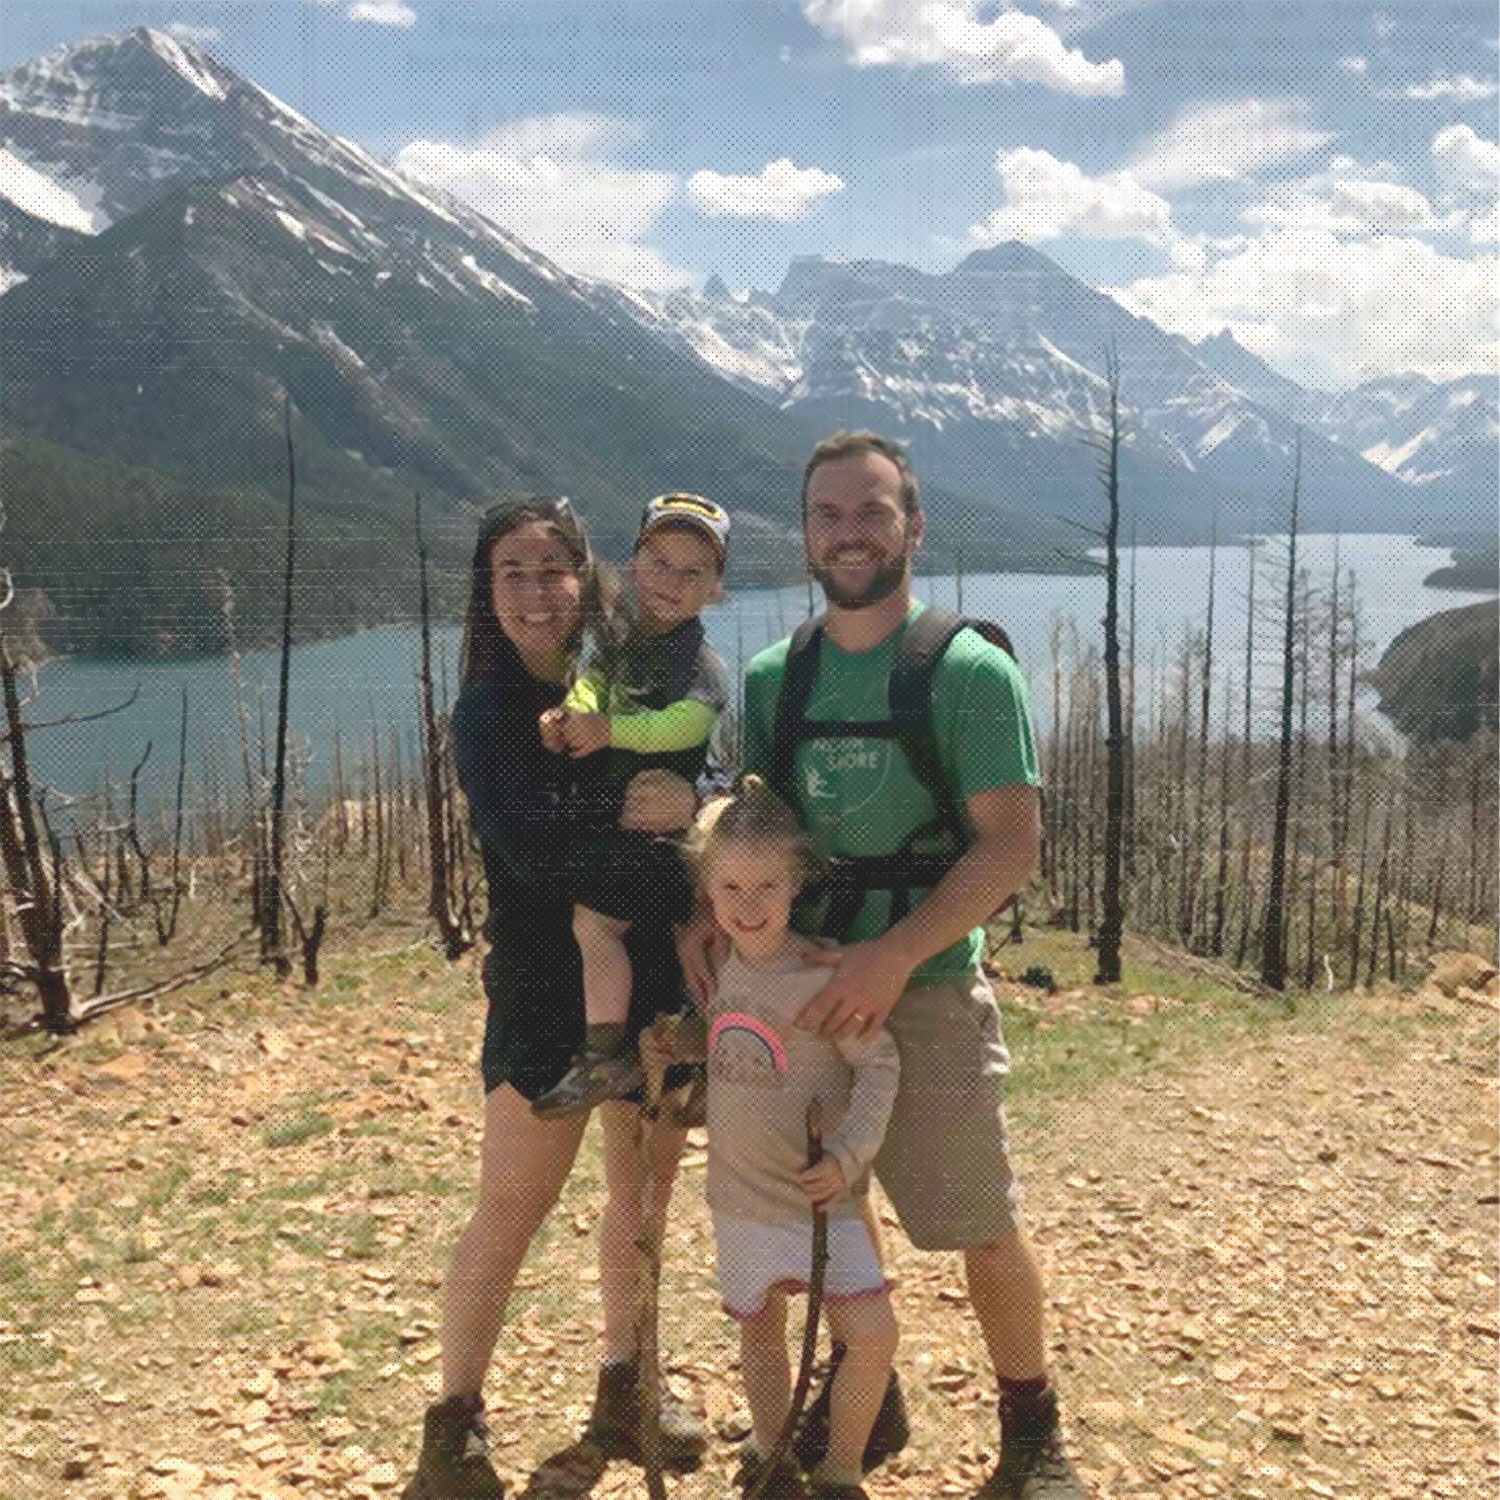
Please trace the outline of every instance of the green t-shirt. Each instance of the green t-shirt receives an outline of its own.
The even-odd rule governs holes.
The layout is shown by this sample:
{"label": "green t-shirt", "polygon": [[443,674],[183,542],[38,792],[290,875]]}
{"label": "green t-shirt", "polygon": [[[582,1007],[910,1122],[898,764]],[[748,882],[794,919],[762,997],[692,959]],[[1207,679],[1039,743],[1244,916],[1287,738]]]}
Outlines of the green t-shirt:
{"label": "green t-shirt", "polygon": [[[1011,784],[1040,786],[1041,779],[1024,675],[1009,655],[967,628],[955,636],[934,673],[931,716],[942,766],[961,803],[977,792]],[[801,741],[796,759],[799,812],[822,854],[833,856],[888,854],[898,849],[911,832],[935,817],[937,809],[894,739],[826,738]],[[809,719],[845,722],[888,720],[888,678],[903,627],[866,653],[845,652],[825,635],[807,715]],[[759,653],[748,666],[745,693],[745,770],[764,775],[770,772],[776,707],[790,644],[784,640]],[[912,983],[936,983],[976,970],[982,953],[983,931],[977,927],[969,936],[925,961],[912,975]],[[877,937],[890,926],[890,892],[869,892],[852,930],[851,941]],[[915,600],[908,621],[925,606]]]}

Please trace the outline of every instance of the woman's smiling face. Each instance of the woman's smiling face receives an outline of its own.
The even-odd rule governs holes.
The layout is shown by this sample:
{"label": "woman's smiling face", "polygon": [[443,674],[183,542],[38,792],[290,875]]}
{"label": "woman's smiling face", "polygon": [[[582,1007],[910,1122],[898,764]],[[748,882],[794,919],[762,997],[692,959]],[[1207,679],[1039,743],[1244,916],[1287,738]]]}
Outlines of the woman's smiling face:
{"label": "woman's smiling face", "polygon": [[533,674],[547,678],[566,665],[568,649],[580,625],[582,582],[573,555],[555,528],[543,521],[526,521],[497,538],[490,547],[491,601],[499,624]]}

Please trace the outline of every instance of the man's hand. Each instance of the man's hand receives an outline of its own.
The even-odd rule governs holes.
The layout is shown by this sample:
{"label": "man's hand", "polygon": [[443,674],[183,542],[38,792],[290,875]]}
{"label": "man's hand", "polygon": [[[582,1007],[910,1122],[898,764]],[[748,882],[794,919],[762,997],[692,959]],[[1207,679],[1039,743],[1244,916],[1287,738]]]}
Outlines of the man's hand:
{"label": "man's hand", "polygon": [[685,984],[700,1009],[706,1007],[716,992],[718,969],[728,956],[729,947],[728,940],[707,908],[696,910],[688,921],[675,929],[676,946]]}
{"label": "man's hand", "polygon": [[561,727],[568,750],[576,759],[609,747],[611,740],[610,720],[608,715],[600,713],[570,713]]}
{"label": "man's hand", "polygon": [[[831,954],[837,970],[824,988],[804,1008],[795,1022],[801,1028],[834,1039],[852,1039],[871,1035],[885,1023],[905,988],[915,965],[902,955],[898,955],[883,938],[849,945]],[[807,956],[814,962],[828,961],[814,951]]]}
{"label": "man's hand", "polygon": [[684,778],[662,768],[655,768],[637,773],[626,785],[620,820],[620,828],[630,831],[658,834],[674,832],[691,826],[696,806],[695,790]]}
{"label": "man's hand", "polygon": [[848,1195],[849,1187],[841,1167],[835,1158],[825,1155],[817,1164],[804,1170],[799,1176],[800,1185],[815,1208],[824,1209]]}
{"label": "man's hand", "polygon": [[544,748],[549,752],[555,754],[564,754],[569,751],[565,733],[565,726],[569,717],[569,710],[561,706],[548,709],[541,714],[539,720],[539,729]]}

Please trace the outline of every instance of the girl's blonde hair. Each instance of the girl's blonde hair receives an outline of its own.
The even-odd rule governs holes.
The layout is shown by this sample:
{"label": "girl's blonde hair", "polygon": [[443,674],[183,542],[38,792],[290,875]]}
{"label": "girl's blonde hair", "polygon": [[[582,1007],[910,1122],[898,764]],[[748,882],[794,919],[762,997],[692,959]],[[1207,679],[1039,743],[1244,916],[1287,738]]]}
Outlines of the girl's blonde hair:
{"label": "girl's blonde hair", "polygon": [[790,808],[759,775],[741,776],[732,795],[711,801],[702,809],[686,842],[685,852],[699,880],[703,880],[716,854],[730,843],[751,843],[784,848],[805,884],[822,874],[824,865],[813,843]]}

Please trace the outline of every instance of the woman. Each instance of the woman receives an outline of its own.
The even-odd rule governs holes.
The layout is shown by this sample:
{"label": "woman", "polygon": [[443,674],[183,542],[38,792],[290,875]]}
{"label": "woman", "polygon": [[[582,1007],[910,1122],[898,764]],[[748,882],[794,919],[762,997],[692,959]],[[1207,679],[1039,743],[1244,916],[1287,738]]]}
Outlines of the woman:
{"label": "woman", "polygon": [[[489,1006],[481,1066],[486,1092],[478,1206],[456,1245],[445,1291],[443,1322],[443,1398],[427,1410],[418,1472],[405,1491],[406,1500],[499,1500],[505,1491],[491,1464],[481,1391],[517,1272],[535,1234],[556,1201],[577,1153],[588,1116],[539,1120],[529,1102],[561,1079],[583,1042],[582,976],[569,899],[548,884],[555,852],[568,846],[574,762],[543,749],[539,715],[561,703],[576,663],[585,621],[600,609],[600,580],[582,528],[566,500],[533,499],[499,505],[486,513],[475,550],[465,629],[462,689],[452,717],[455,758],[485,865],[489,897],[484,985]],[[608,1197],[601,1225],[600,1277],[605,1349],[587,1438],[607,1457],[639,1458],[634,1314],[642,1185],[637,1170],[635,1105],[619,1100],[601,1107]],[[670,925],[642,923],[630,939],[636,979],[630,1020],[636,1030],[661,1009],[678,1009],[682,989]],[[700,1423],[663,1392],[661,1435],[664,1461],[677,1468],[693,1468],[706,1442]],[[652,1144],[654,1202],[664,1220],[683,1132],[663,1117]],[[669,792],[648,786],[629,791],[621,824],[648,830],[681,813]],[[675,799],[691,791],[679,780]]]}

